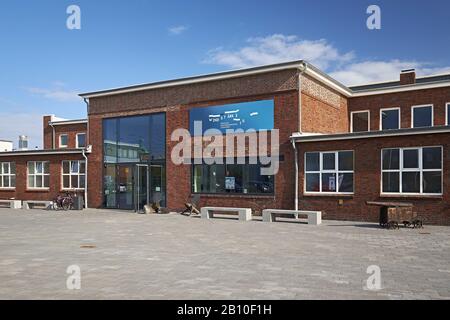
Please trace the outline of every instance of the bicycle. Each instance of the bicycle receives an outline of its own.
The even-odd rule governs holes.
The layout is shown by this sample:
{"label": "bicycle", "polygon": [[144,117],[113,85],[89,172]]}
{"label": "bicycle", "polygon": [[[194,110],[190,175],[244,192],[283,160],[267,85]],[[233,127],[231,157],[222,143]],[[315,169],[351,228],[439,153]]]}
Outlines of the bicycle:
{"label": "bicycle", "polygon": [[64,196],[60,194],[57,195],[53,202],[53,207],[55,210],[59,210],[61,209],[65,211],[67,211],[73,208],[74,203],[73,196],[68,192],[66,192]]}

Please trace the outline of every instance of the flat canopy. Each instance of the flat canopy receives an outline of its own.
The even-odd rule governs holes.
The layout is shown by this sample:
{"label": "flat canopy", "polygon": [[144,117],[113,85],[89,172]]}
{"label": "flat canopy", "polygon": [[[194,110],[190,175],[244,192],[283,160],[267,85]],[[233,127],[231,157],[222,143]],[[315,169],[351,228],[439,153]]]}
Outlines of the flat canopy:
{"label": "flat canopy", "polygon": [[383,202],[371,201],[367,201],[366,204],[369,205],[377,206],[394,207],[413,207],[413,205],[412,203],[396,202]]}

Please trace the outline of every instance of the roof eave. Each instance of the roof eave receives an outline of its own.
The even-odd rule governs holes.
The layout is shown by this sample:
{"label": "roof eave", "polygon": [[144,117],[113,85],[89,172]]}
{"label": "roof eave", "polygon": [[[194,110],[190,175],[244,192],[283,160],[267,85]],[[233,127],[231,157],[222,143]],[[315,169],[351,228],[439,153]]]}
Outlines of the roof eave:
{"label": "roof eave", "polygon": [[290,139],[298,143],[316,142],[325,141],[351,140],[354,139],[380,138],[387,137],[406,136],[410,135],[431,134],[450,133],[450,125],[443,126],[438,126],[423,128],[407,128],[392,130],[351,133],[326,134],[302,136],[301,134],[295,133],[291,135]]}

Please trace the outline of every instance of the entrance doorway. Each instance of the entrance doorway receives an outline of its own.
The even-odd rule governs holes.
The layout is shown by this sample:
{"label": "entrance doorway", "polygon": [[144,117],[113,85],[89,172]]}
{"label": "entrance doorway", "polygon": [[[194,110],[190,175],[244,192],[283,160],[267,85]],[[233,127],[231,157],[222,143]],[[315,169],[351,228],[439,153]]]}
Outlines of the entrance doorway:
{"label": "entrance doorway", "polygon": [[164,180],[165,178],[164,165],[134,164],[107,164],[105,168],[104,187],[105,207],[126,210],[133,210],[137,212],[143,212],[145,204],[149,204],[156,202],[165,207],[165,185]]}
{"label": "entrance doorway", "polygon": [[135,185],[134,183],[135,189],[135,211],[140,212],[144,210],[144,206],[150,203],[149,184],[148,186],[149,176],[149,169],[148,165],[144,165],[138,164],[135,171],[136,172]]}

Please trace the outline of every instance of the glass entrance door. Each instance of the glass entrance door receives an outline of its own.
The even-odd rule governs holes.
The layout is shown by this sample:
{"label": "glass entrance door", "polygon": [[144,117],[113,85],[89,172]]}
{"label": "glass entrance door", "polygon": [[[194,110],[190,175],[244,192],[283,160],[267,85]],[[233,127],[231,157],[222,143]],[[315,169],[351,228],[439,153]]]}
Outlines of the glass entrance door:
{"label": "glass entrance door", "polygon": [[117,175],[117,204],[119,209],[131,210],[134,209],[133,202],[133,179],[134,181],[133,172],[133,165],[119,165]]}
{"label": "glass entrance door", "polygon": [[151,173],[150,176],[151,179],[150,184],[151,202],[155,202],[161,204],[159,205],[164,206],[164,197],[163,174],[163,166],[161,165],[151,165],[150,168]]}
{"label": "glass entrance door", "polygon": [[149,187],[148,183],[149,179],[149,169],[148,165],[136,164],[135,189],[135,212],[141,212],[144,210],[144,206],[149,203]]}

